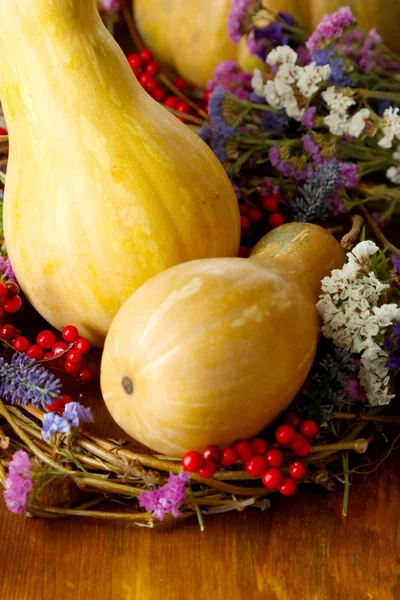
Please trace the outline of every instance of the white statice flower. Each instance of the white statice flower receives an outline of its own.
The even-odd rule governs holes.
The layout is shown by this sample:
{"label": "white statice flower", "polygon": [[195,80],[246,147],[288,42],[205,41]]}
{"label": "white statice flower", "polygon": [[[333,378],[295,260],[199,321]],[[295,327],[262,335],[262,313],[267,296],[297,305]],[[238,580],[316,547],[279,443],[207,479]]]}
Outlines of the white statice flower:
{"label": "white statice flower", "polygon": [[278,46],[268,53],[266,58],[266,62],[271,65],[278,65],[287,64],[293,66],[296,64],[298,57],[297,53],[293,49],[288,46]]}
{"label": "white statice flower", "polygon": [[348,256],[349,262],[355,261],[359,264],[362,265],[367,262],[368,266],[369,265],[371,257],[378,252],[379,248],[375,242],[368,240],[360,242],[356,245]]}
{"label": "white statice flower", "polygon": [[370,116],[370,110],[364,108],[355,113],[349,120],[347,127],[347,133],[353,137],[358,138],[363,132],[366,126],[366,122]]}
{"label": "white statice flower", "polygon": [[253,74],[253,76],[251,82],[252,87],[256,94],[260,96],[264,96],[264,89],[265,85],[261,71],[257,68],[255,68]]}
{"label": "white statice flower", "polygon": [[275,108],[283,108],[284,102],[284,98],[278,94],[274,81],[268,80],[264,88],[265,93],[265,97],[269,105]]}
{"label": "white statice flower", "polygon": [[395,185],[400,185],[400,167],[397,167],[393,166],[386,170],[386,176],[391,182],[397,184]]}
{"label": "white statice flower", "polygon": [[382,118],[381,125],[383,136],[378,143],[378,145],[384,148],[391,148],[393,143],[394,138],[400,139],[400,123],[399,108],[390,107],[385,110]]}
{"label": "white statice flower", "polygon": [[287,95],[284,99],[284,103],[283,105],[288,116],[298,121],[300,121],[306,109],[300,109],[296,98],[293,93],[293,95]]}
{"label": "white statice flower", "polygon": [[293,88],[297,81],[301,71],[301,67],[284,64],[279,67],[279,68],[275,76],[274,81],[278,94],[283,96],[290,93],[293,94]]}
{"label": "white statice flower", "polygon": [[335,111],[331,111],[331,113],[323,118],[324,123],[328,126],[329,130],[333,135],[342,136],[347,132],[348,124],[348,118],[346,113]]}
{"label": "white statice flower", "polygon": [[365,126],[364,118],[365,113],[363,113],[352,123],[351,119],[348,114],[348,110],[351,106],[355,105],[355,101],[349,96],[337,91],[334,86],[330,86],[326,91],[322,92],[322,96],[325,102],[330,108],[330,114],[323,118],[325,123],[329,128],[330,132],[334,135],[342,136],[348,133],[351,126],[353,130],[359,129],[360,125],[358,120],[363,120]]}
{"label": "white statice flower", "polygon": [[362,366],[360,370],[360,382],[366,391],[368,401],[370,405],[375,406],[387,405],[396,395],[390,392],[390,383],[391,383],[389,371],[387,364],[389,356],[379,345],[373,343],[363,354],[361,358]]}
{"label": "white statice flower", "polygon": [[355,105],[355,101],[350,97],[345,95],[340,92],[337,92],[334,86],[330,86],[326,91],[322,92],[322,96],[326,104],[332,109],[339,111],[343,111],[346,113],[348,108],[353,105]]}
{"label": "white statice flower", "polygon": [[392,155],[394,160],[400,162],[400,145],[398,145],[395,151]]}
{"label": "white statice flower", "polygon": [[297,84],[298,88],[303,95],[309,98],[319,90],[318,84],[328,79],[332,70],[329,65],[321,66],[316,66],[316,62],[311,62],[310,64],[300,69],[300,71]]}

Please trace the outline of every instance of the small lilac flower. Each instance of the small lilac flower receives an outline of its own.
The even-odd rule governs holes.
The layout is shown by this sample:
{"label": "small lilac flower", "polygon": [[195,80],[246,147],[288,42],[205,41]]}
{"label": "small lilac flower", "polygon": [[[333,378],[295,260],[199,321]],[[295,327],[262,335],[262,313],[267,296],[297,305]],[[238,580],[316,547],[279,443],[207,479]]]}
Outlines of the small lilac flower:
{"label": "small lilac flower", "polygon": [[283,30],[282,24],[277,22],[272,22],[260,29],[257,28],[252,31],[254,38],[256,53],[261,59],[265,61],[268,54],[272,49],[278,46],[286,46],[289,40],[287,35],[283,33],[282,28]]}
{"label": "small lilac flower", "polygon": [[220,161],[223,162],[227,160],[227,157],[225,147],[227,142],[233,137],[235,132],[233,128],[225,122],[222,112],[222,103],[225,96],[225,92],[222,86],[218,86],[211,94],[209,102],[209,113],[211,118],[211,122],[213,130],[213,135],[211,143],[211,147],[214,152]]}
{"label": "small lilac flower", "polygon": [[212,79],[207,84],[207,90],[214,91],[219,86],[224,90],[235,94],[239,99],[248,100],[252,92],[251,79],[252,81],[252,74],[244,72],[237,62],[232,60],[221,61],[214,71]]}
{"label": "small lilac flower", "polygon": [[73,427],[79,427],[81,421],[90,423],[94,422],[93,414],[90,408],[84,406],[78,402],[69,402],[66,406],[63,415],[64,418],[70,422]]}
{"label": "small lilac flower", "polygon": [[395,354],[391,356],[390,357],[387,363],[387,367],[392,370],[399,370],[400,368],[400,356],[399,354]]}
{"label": "small lilac flower", "polygon": [[359,181],[359,175],[356,163],[342,162],[341,165],[341,171],[344,178],[344,188],[355,188]]}
{"label": "small lilac flower", "polygon": [[263,111],[262,118],[262,128],[264,132],[280,131],[284,131],[288,127],[289,123],[289,118],[284,109],[275,112]]}
{"label": "small lilac flower", "polygon": [[9,468],[7,477],[5,482],[3,495],[8,509],[15,514],[24,515],[27,509],[28,497],[32,489],[32,464],[27,453],[22,450],[18,450],[12,457]]}
{"label": "small lilac flower", "polygon": [[139,505],[147,510],[152,512],[154,518],[162,521],[167,513],[171,514],[175,517],[181,516],[180,506],[184,503],[186,495],[185,485],[190,479],[189,475],[185,470],[178,475],[170,473],[168,483],[162,487],[151,491],[145,491],[140,494],[139,499]]}
{"label": "small lilac flower", "polygon": [[46,413],[43,420],[41,434],[42,432],[42,438],[46,441],[50,438],[57,433],[69,433],[71,429],[71,423],[64,417],[52,412],[48,412],[50,413]]}
{"label": "small lilac flower", "polygon": [[347,379],[347,383],[344,390],[348,397],[353,400],[365,403],[366,401],[366,394],[364,389],[360,386],[359,381],[355,378],[350,377]]}
{"label": "small lilac flower", "polygon": [[398,274],[400,274],[400,258],[395,258],[393,262],[393,263],[395,267],[397,275]]}
{"label": "small lilac flower", "polygon": [[106,11],[107,11],[117,12],[123,9],[126,3],[124,0],[101,0],[100,8],[101,8]]}
{"label": "small lilac flower", "polygon": [[11,265],[10,260],[3,257],[0,257],[0,274],[4,275],[6,279],[13,281],[16,281],[16,277]]}
{"label": "small lilac flower", "polygon": [[211,123],[207,120],[197,131],[198,136],[205,142],[208,144],[212,139],[213,135]]}
{"label": "small lilac flower", "polygon": [[298,182],[306,181],[309,171],[307,168],[305,169],[297,169],[293,164],[286,160],[282,159],[278,145],[273,145],[269,151],[269,159],[273,167],[280,171],[284,176]]}
{"label": "small lilac flower", "polygon": [[334,58],[334,53],[325,49],[321,49],[314,53],[312,57],[317,66],[323,66],[329,64],[331,71],[328,79],[328,83],[342,87],[354,87],[355,83],[353,79],[348,76],[342,60],[341,58]]}
{"label": "small lilac flower", "polygon": [[384,339],[382,343],[382,347],[386,352],[390,352],[391,351],[393,347],[393,343],[391,340],[387,339]]}
{"label": "small lilac flower", "polygon": [[310,130],[314,128],[314,119],[317,109],[315,106],[309,106],[305,111],[301,119],[301,125],[305,127]]}
{"label": "small lilac flower", "polygon": [[400,323],[398,323],[393,326],[392,327],[392,332],[395,336],[396,338],[397,344],[400,348]]}
{"label": "small lilac flower", "polygon": [[343,7],[331,14],[325,14],[311,36],[306,43],[306,46],[312,54],[333,39],[339,39],[343,34],[345,29],[354,24],[355,19],[349,7]]}
{"label": "small lilac flower", "polygon": [[311,61],[311,56],[309,52],[304,46],[300,45],[295,48],[295,50],[298,56],[298,61],[301,66],[305,66],[309,64]]}
{"label": "small lilac flower", "polygon": [[247,12],[250,5],[254,3],[255,0],[233,0],[231,9],[228,16],[228,33],[231,40],[235,43],[239,42],[244,32],[242,30],[242,21],[246,15]]}

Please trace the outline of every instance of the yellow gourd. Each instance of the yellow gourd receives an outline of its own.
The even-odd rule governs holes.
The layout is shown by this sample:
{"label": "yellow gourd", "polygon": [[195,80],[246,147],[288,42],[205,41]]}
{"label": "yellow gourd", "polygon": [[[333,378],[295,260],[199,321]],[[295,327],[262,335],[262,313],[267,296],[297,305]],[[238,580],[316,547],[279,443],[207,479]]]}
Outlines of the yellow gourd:
{"label": "yellow gourd", "polygon": [[128,434],[154,450],[177,457],[190,449],[201,451],[209,444],[226,445],[237,439],[253,436],[273,421],[286,409],[305,380],[313,361],[319,335],[319,318],[315,307],[322,277],[344,264],[344,255],[338,243],[327,231],[316,225],[293,223],[281,227],[266,236],[255,249],[251,259],[223,258],[192,261],[172,268],[156,276],[137,290],[118,312],[107,336],[101,366],[101,387],[105,402],[113,418]]}
{"label": "yellow gourd", "polygon": [[175,264],[195,258],[237,255],[240,231],[237,201],[232,187],[219,161],[199,137],[144,92],[134,76],[123,53],[102,23],[96,8],[96,0],[0,0],[0,94],[10,136],[10,148],[5,197],[4,222],[7,248],[19,282],[32,304],[57,329],[72,323],[94,344],[101,346],[114,314],[136,288],[155,274]]}

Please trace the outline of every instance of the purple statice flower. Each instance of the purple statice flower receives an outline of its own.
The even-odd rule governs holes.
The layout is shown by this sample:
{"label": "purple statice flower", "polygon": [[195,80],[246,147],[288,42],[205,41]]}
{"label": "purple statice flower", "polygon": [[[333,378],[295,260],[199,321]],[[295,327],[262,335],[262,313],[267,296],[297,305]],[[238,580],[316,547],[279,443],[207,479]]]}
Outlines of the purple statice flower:
{"label": "purple statice flower", "polygon": [[172,516],[177,517],[181,515],[180,506],[184,503],[186,495],[185,485],[190,479],[189,475],[185,470],[178,475],[170,473],[168,483],[162,487],[151,491],[145,491],[140,494],[139,499],[139,505],[147,510],[152,512],[154,518],[162,521],[167,513],[172,514]]}
{"label": "purple statice flower", "polygon": [[345,385],[344,391],[348,397],[352,400],[361,402],[365,403],[367,399],[365,390],[362,387],[357,379],[353,377],[348,377],[346,387]]}
{"label": "purple statice flower", "polygon": [[394,335],[396,339],[397,346],[400,347],[400,323],[398,323],[392,326],[392,332]]}
{"label": "purple statice flower", "polygon": [[252,34],[254,39],[256,53],[261,59],[265,61],[267,56],[272,49],[278,46],[284,46],[288,44],[288,36],[284,33],[282,24],[274,21],[262,28],[253,30]]}
{"label": "purple statice flower", "polygon": [[382,343],[382,347],[386,352],[390,352],[391,351],[393,347],[393,343],[391,340],[387,339],[384,339]]}
{"label": "purple statice flower", "polygon": [[86,422],[93,423],[94,421],[93,415],[91,410],[89,407],[85,407],[78,402],[69,402],[66,406],[63,415],[64,418],[70,422],[73,427],[79,427],[81,421]]}
{"label": "purple statice flower", "polygon": [[278,19],[279,20],[283,21],[286,25],[292,26],[294,25],[296,21],[294,17],[291,13],[284,12],[282,11],[278,11],[277,15]]}
{"label": "purple statice flower", "polygon": [[288,127],[289,123],[289,118],[286,113],[284,109],[274,112],[267,111],[263,111],[262,118],[262,128],[264,132],[280,131],[284,131]]}
{"label": "purple statice flower", "polygon": [[267,196],[273,194],[280,195],[280,188],[278,185],[274,185],[270,179],[271,178],[265,177],[262,183],[261,194],[261,196]]}
{"label": "purple statice flower", "polygon": [[341,169],[342,175],[344,178],[344,188],[355,188],[359,181],[359,175],[356,163],[341,162]]}
{"label": "purple statice flower", "polygon": [[265,97],[261,96],[260,96],[253,91],[250,96],[249,99],[251,102],[259,104],[266,104],[266,100]]}
{"label": "purple statice flower", "polygon": [[37,408],[44,408],[56,398],[61,396],[61,381],[33,359],[29,358],[26,354],[16,352],[13,355],[10,363],[5,362],[4,358],[0,357],[0,396],[14,404],[26,404],[30,403]]}
{"label": "purple statice flower", "polygon": [[310,130],[314,128],[314,119],[317,109],[315,106],[310,106],[305,110],[303,115],[301,119],[301,125],[305,127]]}
{"label": "purple statice flower", "polygon": [[400,274],[400,258],[395,258],[393,261],[394,266],[397,274]]}
{"label": "purple statice flower", "polygon": [[235,43],[239,42],[244,32],[242,28],[242,21],[245,17],[248,11],[249,6],[254,3],[255,0],[232,0],[232,7],[229,13],[227,27],[228,25],[228,33],[231,40]]}
{"label": "purple statice flower", "polygon": [[213,135],[211,143],[211,147],[218,159],[222,162],[226,161],[227,157],[225,147],[226,143],[234,136],[234,129],[226,123],[222,113],[222,103],[225,96],[225,92],[222,86],[217,86],[211,95],[209,102],[209,114],[211,118],[211,123],[213,130]]}
{"label": "purple statice flower", "polygon": [[16,281],[16,277],[12,267],[9,259],[5,259],[4,257],[0,257],[0,275],[3,275],[5,279],[13,281]]}
{"label": "purple statice flower", "polygon": [[325,48],[315,52],[312,57],[317,66],[323,66],[329,64],[331,71],[328,79],[328,83],[342,87],[354,87],[355,83],[353,79],[347,76],[345,67],[341,58],[334,58],[334,53]]}
{"label": "purple statice flower", "polygon": [[248,100],[252,92],[251,79],[252,81],[252,74],[243,71],[237,62],[232,60],[227,60],[220,63],[214,71],[212,79],[208,82],[207,87],[208,90],[213,91],[219,86],[224,90],[235,94],[239,99]]}
{"label": "purple statice flower", "polygon": [[33,466],[27,453],[22,450],[18,450],[13,456],[10,463],[7,477],[5,482],[3,495],[8,509],[15,514],[23,515],[26,514],[27,508],[28,498],[33,486],[32,479],[32,470]]}
{"label": "purple statice flower", "polygon": [[304,149],[310,156],[314,165],[320,165],[324,162],[322,157],[320,153],[320,148],[313,138],[310,134],[306,134],[302,139]]}
{"label": "purple statice flower", "polygon": [[387,363],[387,365],[388,369],[395,370],[399,370],[400,368],[400,354],[394,354],[392,355],[391,355]]}
{"label": "purple statice flower", "polygon": [[67,419],[60,415],[53,412],[45,413],[42,425],[42,438],[46,441],[50,438],[57,433],[69,433],[71,429],[71,423]]}
{"label": "purple statice flower", "polygon": [[300,45],[295,48],[295,50],[298,56],[298,61],[301,66],[305,66],[309,64],[311,61],[311,56],[309,52],[304,46]]}
{"label": "purple statice flower", "polygon": [[306,43],[306,46],[311,53],[323,47],[330,41],[333,39],[339,39],[347,28],[355,23],[355,19],[349,7],[343,7],[333,13],[324,15],[324,16]]}
{"label": "purple statice flower", "polygon": [[206,121],[197,131],[197,133],[202,140],[208,144],[212,141],[213,134],[212,130],[212,126],[210,122]]}
{"label": "purple statice flower", "polygon": [[282,173],[286,177],[292,179],[297,182],[303,182],[307,179],[308,173],[308,169],[298,169],[292,164],[288,161],[283,159],[280,154],[280,150],[278,145],[273,145],[269,151],[269,158],[271,165]]}
{"label": "purple statice flower", "polygon": [[100,5],[100,9],[105,10],[103,11],[117,12],[123,9],[124,8],[126,4],[125,0],[101,0]]}

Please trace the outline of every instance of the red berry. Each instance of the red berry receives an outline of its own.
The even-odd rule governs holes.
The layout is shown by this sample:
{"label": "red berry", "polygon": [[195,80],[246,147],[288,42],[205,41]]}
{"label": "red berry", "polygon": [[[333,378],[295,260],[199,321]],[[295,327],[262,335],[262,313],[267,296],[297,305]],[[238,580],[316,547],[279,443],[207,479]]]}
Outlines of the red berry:
{"label": "red berry", "polygon": [[248,440],[240,440],[234,444],[233,448],[237,453],[239,457],[239,458],[242,462],[246,462],[247,461],[255,455],[254,449],[253,448],[251,444]]}
{"label": "red berry", "polygon": [[2,299],[6,297],[7,293],[7,289],[6,285],[2,282],[0,282],[0,299]]}
{"label": "red berry", "polygon": [[50,349],[56,342],[56,337],[54,333],[52,331],[48,330],[42,330],[37,336],[36,340],[38,345],[44,349]]}
{"label": "red berry", "polygon": [[144,63],[148,63],[152,60],[153,56],[150,50],[146,48],[142,48],[144,49],[140,50],[139,54],[141,58]]}
{"label": "red berry", "polygon": [[53,355],[50,353],[52,352],[44,352],[42,359],[42,361],[46,361],[45,365],[46,367],[50,367],[55,366],[55,361],[53,360],[48,360],[53,358]]}
{"label": "red berry", "polygon": [[233,465],[238,459],[238,457],[236,451],[232,448],[227,447],[229,448],[224,448],[221,453],[221,457],[220,461],[223,466],[228,467]]}
{"label": "red berry", "polygon": [[247,461],[245,465],[245,469],[248,474],[255,477],[260,477],[264,474],[267,469],[267,462],[263,456],[255,456]]}
{"label": "red berry", "polygon": [[264,209],[268,212],[273,213],[277,210],[278,206],[278,202],[275,197],[271,195],[264,198],[263,203]]}
{"label": "red berry", "polygon": [[8,133],[6,129],[2,128],[0,128],[0,135],[8,135]]}
{"label": "red berry", "polygon": [[62,403],[61,399],[57,398],[53,398],[53,402],[49,404],[46,405],[46,408],[51,412],[60,412],[64,410],[64,406]]}
{"label": "red berry", "polygon": [[26,350],[26,354],[31,358],[37,360],[41,360],[43,356],[43,350],[39,345],[33,344],[34,345],[30,345],[28,349]]}
{"label": "red berry", "polygon": [[147,82],[144,86],[147,91],[151,94],[152,94],[157,90],[158,86],[158,85],[155,79],[150,76],[149,77]]}
{"label": "red berry", "polygon": [[82,364],[83,360],[83,355],[77,351],[76,350],[72,350],[67,354],[66,359],[70,364],[79,366]]}
{"label": "red berry", "polygon": [[217,468],[215,463],[211,460],[205,460],[205,462],[203,466],[198,469],[198,473],[201,477],[208,478],[212,478],[215,473]]}
{"label": "red berry", "polygon": [[188,83],[182,78],[180,78],[175,81],[175,86],[178,90],[182,92],[188,87]]}
{"label": "red berry", "polygon": [[250,209],[249,205],[244,202],[241,202],[239,205],[239,211],[241,215],[247,215]]}
{"label": "red berry", "polygon": [[3,307],[4,311],[10,314],[14,314],[14,313],[18,312],[21,307],[22,303],[21,299],[17,294],[16,296],[10,297],[7,296],[3,301]]}
{"label": "red berry", "polygon": [[240,257],[247,258],[248,256],[248,250],[246,246],[242,245],[239,248],[238,256]]}
{"label": "red berry", "polygon": [[278,427],[275,432],[275,436],[276,440],[280,445],[285,447],[289,447],[296,435],[295,428],[290,425],[285,424]]}
{"label": "red berry", "polygon": [[157,62],[153,60],[146,65],[145,72],[147,72],[149,75],[154,76],[159,73],[160,69],[158,64]]}
{"label": "red berry", "polygon": [[275,468],[269,468],[264,474],[262,478],[263,485],[269,489],[275,490],[280,488],[283,483],[284,478],[282,473],[279,469]]}
{"label": "red berry", "polygon": [[139,77],[138,82],[145,88],[148,82],[151,77],[150,75],[146,73],[142,73]]}
{"label": "red berry", "polygon": [[267,445],[266,441],[260,438],[255,438],[250,442],[256,455],[264,455],[267,449]]}
{"label": "red berry", "polygon": [[65,371],[70,374],[75,374],[81,371],[81,366],[80,364],[76,365],[71,363],[66,360],[64,366]]}
{"label": "red berry", "polygon": [[153,95],[154,99],[158,102],[163,102],[165,98],[166,94],[164,90],[161,88],[157,88],[154,93]]}
{"label": "red berry", "polygon": [[82,337],[79,337],[76,342],[74,346],[74,349],[81,354],[85,354],[89,352],[91,346],[90,342],[86,339]]}
{"label": "red berry", "polygon": [[301,421],[301,417],[294,411],[288,411],[285,415],[285,423],[289,424],[296,428],[300,425]]}
{"label": "red berry", "polygon": [[191,110],[189,104],[183,101],[180,101],[176,106],[176,110],[179,112],[187,114],[189,114]]}
{"label": "red berry", "polygon": [[175,96],[168,96],[165,100],[164,104],[168,107],[174,109],[176,109],[176,107],[179,101],[179,98]]}
{"label": "red berry", "polygon": [[0,330],[0,337],[5,340],[10,340],[14,338],[16,331],[16,329],[13,325],[9,324],[4,324]]}
{"label": "red berry", "polygon": [[307,475],[307,467],[300,461],[296,461],[290,466],[289,471],[290,476],[296,481],[304,481]]}
{"label": "red berry", "polygon": [[290,448],[295,452],[303,447],[306,441],[306,439],[300,434],[296,433],[290,444]]}
{"label": "red berry", "polygon": [[78,329],[75,326],[71,325],[67,325],[62,331],[62,336],[65,341],[71,343],[75,342],[78,339],[79,335]]}
{"label": "red berry", "polygon": [[281,213],[277,212],[273,212],[268,219],[268,221],[269,225],[273,228],[275,228],[284,224],[285,220],[284,216]]}
{"label": "red berry", "polygon": [[246,230],[249,229],[250,225],[249,220],[247,217],[242,215],[240,218],[241,228],[242,230]]}
{"label": "red berry", "polygon": [[54,344],[52,348],[52,356],[57,357],[61,355],[67,350],[69,346],[68,345],[65,341],[59,341]]}
{"label": "red berry", "polygon": [[204,99],[207,103],[209,100],[211,95],[211,91],[209,90],[205,90],[204,95]]}
{"label": "red berry", "polygon": [[30,344],[29,340],[25,337],[21,336],[18,336],[18,337],[14,339],[13,344],[14,349],[19,352],[25,352],[29,348]]}
{"label": "red berry", "polygon": [[218,448],[215,446],[212,445],[208,446],[204,449],[203,454],[204,459],[211,460],[215,462],[218,462],[220,458],[220,452]]}
{"label": "red berry", "polygon": [[319,432],[319,427],[317,423],[315,421],[311,420],[305,420],[301,423],[300,428],[300,432],[306,439],[311,440],[315,439],[317,436]]}
{"label": "red berry", "polygon": [[90,383],[93,377],[92,373],[91,372],[88,368],[84,368],[79,374],[78,379],[79,383],[81,383],[83,385]]}
{"label": "red berry", "polygon": [[311,451],[311,445],[309,441],[307,440],[306,439],[302,447],[298,448],[293,448],[294,451],[296,455],[300,457],[304,457],[309,455]]}
{"label": "red berry", "polygon": [[4,311],[2,307],[0,305],[0,318],[3,317]]}
{"label": "red berry", "polygon": [[265,456],[268,466],[278,468],[282,466],[284,461],[284,457],[281,451],[276,449],[269,449]]}
{"label": "red berry", "polygon": [[18,295],[20,291],[19,285],[16,282],[10,281],[9,280],[6,284],[7,292],[7,297],[13,297]]}
{"label": "red berry", "polygon": [[64,406],[69,403],[73,401],[73,399],[70,395],[64,394],[61,397],[61,401]]}
{"label": "red berry", "polygon": [[191,472],[197,472],[205,464],[205,460],[199,452],[195,451],[189,451],[183,456],[182,461],[182,465],[185,470]]}
{"label": "red berry", "polygon": [[254,224],[258,224],[261,220],[262,219],[262,215],[259,209],[255,208],[250,208],[248,215],[249,221]]}
{"label": "red berry", "polygon": [[281,486],[279,488],[280,493],[285,496],[289,496],[293,495],[296,491],[297,489],[297,485],[295,481],[290,477],[286,477],[283,482]]}
{"label": "red berry", "polygon": [[137,69],[141,67],[143,63],[143,60],[139,53],[133,53],[128,56],[128,61],[131,67]]}
{"label": "red berry", "polygon": [[136,67],[132,67],[132,71],[137,79],[138,79],[141,73],[141,70],[140,69]]}

